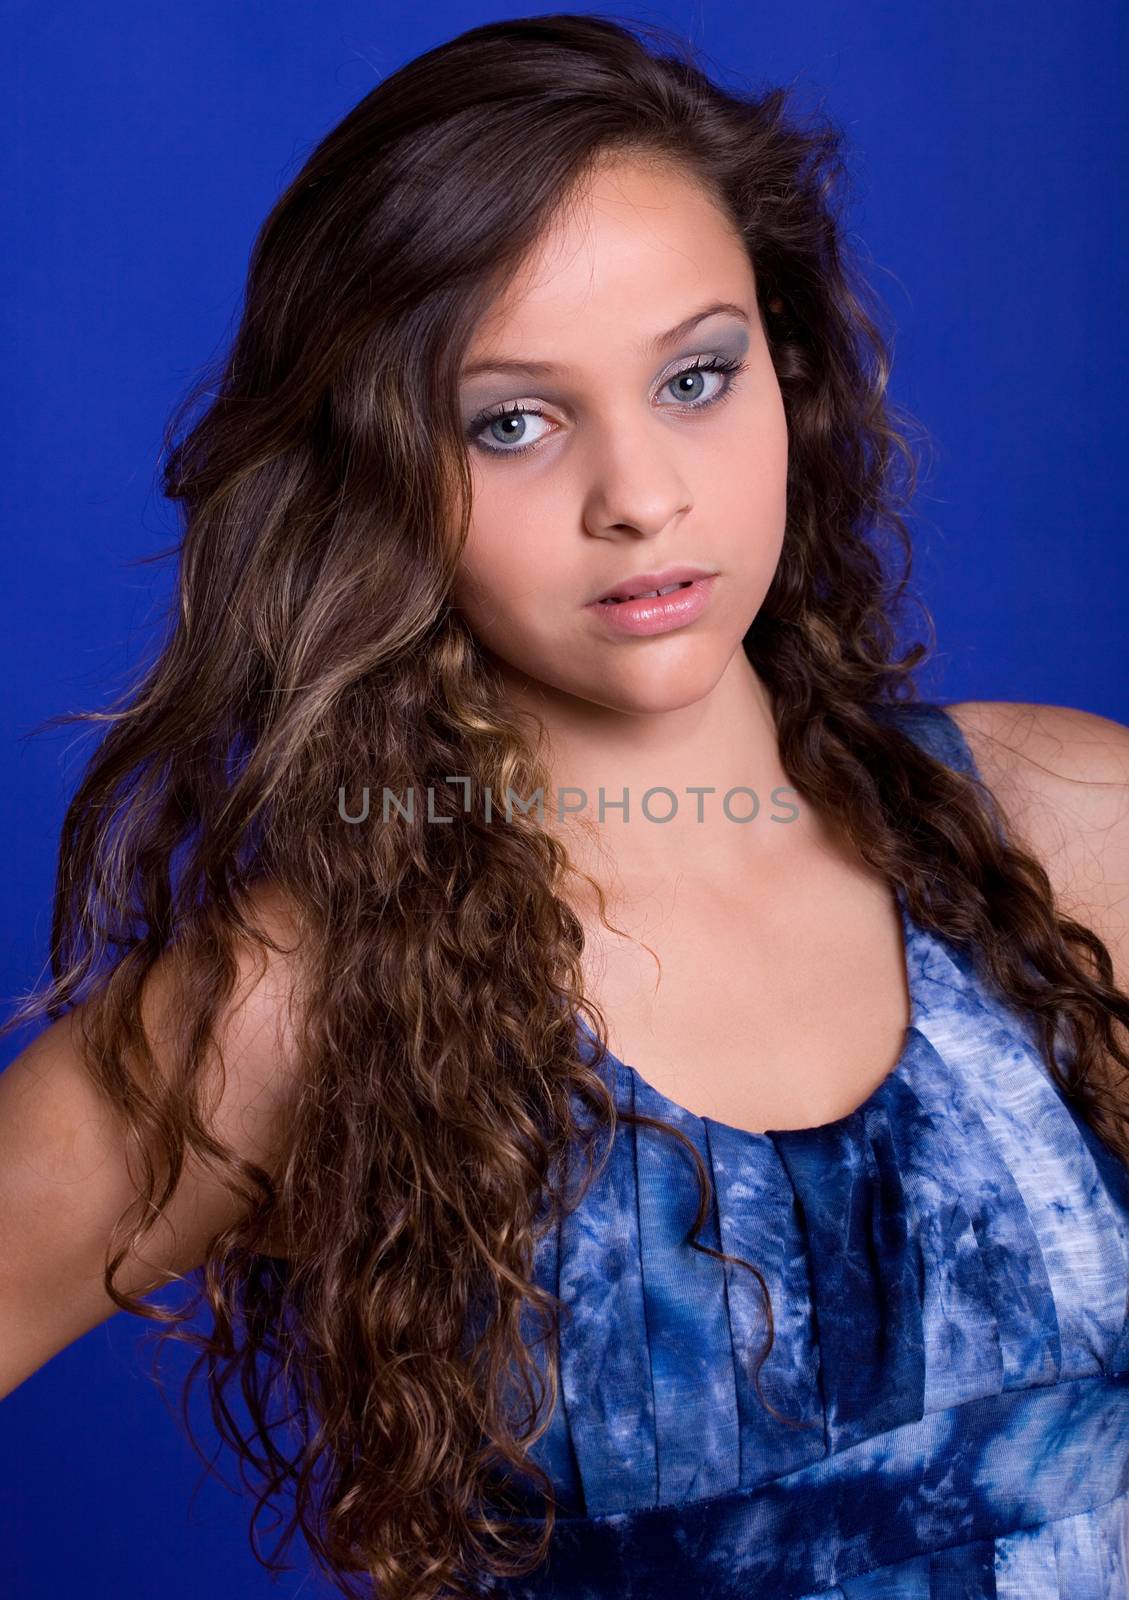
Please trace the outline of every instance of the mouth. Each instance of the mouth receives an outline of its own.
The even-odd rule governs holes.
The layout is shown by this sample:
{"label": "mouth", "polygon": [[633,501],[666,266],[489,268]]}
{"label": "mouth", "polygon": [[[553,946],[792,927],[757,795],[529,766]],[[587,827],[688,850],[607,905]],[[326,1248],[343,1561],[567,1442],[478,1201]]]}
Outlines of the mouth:
{"label": "mouth", "polygon": [[662,570],[648,571],[630,575],[591,599],[587,604],[614,606],[640,600],[661,600],[688,588],[695,583],[717,576],[717,572],[694,565],[679,564]]}
{"label": "mouth", "polygon": [[694,623],[708,612],[718,574],[705,572],[700,575],[674,577],[665,583],[644,587],[635,582],[588,603],[587,609],[601,618],[601,624],[618,636],[644,636],[668,633]]}
{"label": "mouth", "polygon": [[595,604],[614,606],[622,604],[632,600],[645,599],[653,599],[666,596],[683,589],[689,588],[695,580],[689,579],[681,582],[672,584],[659,589],[644,590],[639,592],[614,594],[603,597]]}

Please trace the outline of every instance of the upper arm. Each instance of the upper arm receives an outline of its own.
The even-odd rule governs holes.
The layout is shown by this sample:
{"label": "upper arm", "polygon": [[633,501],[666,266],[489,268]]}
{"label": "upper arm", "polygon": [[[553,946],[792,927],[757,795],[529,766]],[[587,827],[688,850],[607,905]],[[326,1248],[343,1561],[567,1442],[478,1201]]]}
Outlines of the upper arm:
{"label": "upper arm", "polygon": [[1050,879],[1060,911],[1091,927],[1109,948],[1118,987],[1129,992],[1129,727],[1100,715],[1065,707],[1010,702],[964,702],[946,707],[963,732],[982,775],[994,797],[1009,835],[1040,862]]}
{"label": "upper arm", "polygon": [[[119,1309],[104,1290],[102,1278],[112,1226],[138,1193],[127,1169],[125,1128],[118,1111],[95,1084],[81,1057],[81,1005],[43,1030],[0,1074],[0,1397],[8,1393],[50,1357]],[[215,1078],[209,1127],[239,1154],[273,1174],[285,1139],[294,1076],[290,1004],[294,978],[291,940],[288,955],[240,946],[236,987],[217,1020],[207,1069]],[[238,1199],[219,1181],[189,1160],[162,1217],[119,1271],[114,1284],[137,1296],[160,1285],[162,1269],[185,1273],[201,1262],[215,1233],[239,1219]],[[158,1070],[174,1028],[174,980],[172,964],[162,957],[148,976],[142,998],[142,1021]],[[273,892],[260,896],[254,910],[275,941],[285,944],[295,925]],[[222,1055],[222,1082],[212,1063]]]}

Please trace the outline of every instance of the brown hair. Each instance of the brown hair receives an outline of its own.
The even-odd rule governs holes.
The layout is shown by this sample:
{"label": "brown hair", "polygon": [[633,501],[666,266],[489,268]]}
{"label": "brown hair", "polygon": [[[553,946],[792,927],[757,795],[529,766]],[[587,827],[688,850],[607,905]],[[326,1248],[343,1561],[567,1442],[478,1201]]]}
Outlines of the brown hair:
{"label": "brown hair", "polygon": [[[483,793],[533,795],[550,777],[508,713],[496,674],[448,598],[471,501],[455,382],[477,319],[596,161],[616,152],[652,154],[694,173],[734,221],[749,250],[790,430],[787,525],[779,569],[743,646],[772,697],[782,762],[796,791],[838,824],[869,866],[903,887],[916,920],[981,952],[1000,990],[1038,1017],[1049,1066],[1111,1148],[1129,1157],[1129,1137],[1113,1081],[1129,1064],[1111,1029],[1129,1018],[1106,948],[1091,930],[1058,915],[1044,869],[1000,834],[990,795],[972,778],[943,766],[869,708],[913,699],[923,643],[898,655],[893,617],[910,577],[905,509],[918,469],[886,393],[889,363],[873,300],[843,250],[841,136],[822,120],[795,116],[785,90],[721,89],[669,35],[597,16],[564,14],[485,24],[411,61],[375,88],[320,143],[266,218],[252,251],[241,323],[219,369],[204,376],[171,420],[163,491],[184,510],[176,592],[160,654],[117,708],[68,810],[60,845],[50,984],[8,1026],[85,1002],[88,1066],[144,1153],[144,1177],[109,1246],[105,1282],[116,1302],[198,1348],[218,1427],[263,1483],[252,1521],[287,1484],[311,1551],[344,1594],[365,1573],[388,1600],[467,1594],[484,1573],[526,1572],[543,1558],[552,1531],[551,1483],[527,1455],[557,1403],[557,1301],[531,1282],[534,1244],[586,1191],[617,1113],[605,1078],[577,1048],[582,1013],[605,1045],[606,1022],[581,994],[582,930],[562,895],[567,854],[530,813],[487,822]],[[266,880],[283,890],[301,925],[300,1090],[277,1183],[218,1141],[201,1105],[203,1040],[233,982],[235,937],[256,936],[248,892]],[[119,1293],[114,1272],[157,1221],[189,1154],[251,1200],[242,1220],[213,1239],[194,1304],[178,1312]],[[144,975],[174,946],[188,1023],[175,1064],[156,1075],[139,1022]],[[433,794],[447,827],[397,815],[375,830],[349,826],[335,801],[371,771],[394,793]],[[523,1548],[503,1515],[502,1474],[523,1472],[547,1498],[542,1537]],[[543,1385],[521,1329],[532,1313],[549,1355]],[[253,1422],[244,1439],[226,1397],[237,1379]],[[1074,1053],[1063,1077],[1051,1046],[1060,1026]],[[213,1321],[206,1335],[185,1328],[203,1296]],[[696,1161],[705,1219],[710,1179],[689,1141],[672,1127]],[[465,810],[447,775],[473,775]],[[265,1254],[268,1233],[286,1241],[286,1262]],[[276,1434],[299,1426],[292,1455]]]}

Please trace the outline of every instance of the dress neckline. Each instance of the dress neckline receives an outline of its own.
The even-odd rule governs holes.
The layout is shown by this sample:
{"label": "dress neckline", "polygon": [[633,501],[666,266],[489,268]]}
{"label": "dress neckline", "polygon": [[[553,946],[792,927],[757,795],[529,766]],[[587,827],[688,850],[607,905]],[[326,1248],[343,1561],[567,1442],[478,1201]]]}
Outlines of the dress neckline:
{"label": "dress neckline", "polygon": [[[885,1076],[852,1111],[821,1123],[795,1128],[744,1129],[701,1113],[692,1112],[652,1085],[639,1070],[617,1057],[609,1048],[603,1057],[617,1078],[624,1077],[636,1091],[640,1088],[668,1114],[680,1120],[697,1121],[718,1129],[732,1138],[763,1145],[791,1137],[829,1134],[843,1129],[885,1097],[894,1081],[903,1078],[923,1015],[923,1001],[918,978],[922,963],[913,955],[913,945],[925,932],[914,920],[909,912],[903,885],[896,884],[894,893],[901,931],[901,950],[905,982],[909,1003],[909,1018],[897,1058]],[[577,1020],[583,1033],[593,1045],[596,1037],[582,1016]]]}

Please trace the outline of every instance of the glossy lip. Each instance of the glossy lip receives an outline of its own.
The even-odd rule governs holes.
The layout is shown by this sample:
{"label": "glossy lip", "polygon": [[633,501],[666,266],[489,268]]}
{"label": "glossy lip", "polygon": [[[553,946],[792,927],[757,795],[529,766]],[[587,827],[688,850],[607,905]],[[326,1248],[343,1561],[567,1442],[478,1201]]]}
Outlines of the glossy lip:
{"label": "glossy lip", "polygon": [[709,604],[717,574],[685,580],[689,586],[675,590],[667,596],[629,600],[616,604],[589,603],[586,609],[598,616],[610,632],[629,637],[639,637],[663,634],[686,626],[698,620]]}
{"label": "glossy lip", "polygon": [[714,571],[691,565],[678,565],[665,569],[661,572],[650,572],[631,575],[605,589],[586,603],[592,605],[610,597],[636,595],[654,589],[659,589],[673,584],[716,576]]}

